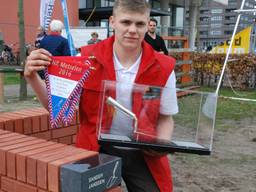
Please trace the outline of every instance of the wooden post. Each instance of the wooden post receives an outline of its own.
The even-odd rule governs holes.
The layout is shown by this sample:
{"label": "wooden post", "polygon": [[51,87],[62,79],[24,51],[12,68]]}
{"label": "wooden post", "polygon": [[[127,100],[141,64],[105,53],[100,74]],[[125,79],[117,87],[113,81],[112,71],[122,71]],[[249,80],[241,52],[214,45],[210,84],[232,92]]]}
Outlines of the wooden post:
{"label": "wooden post", "polygon": [[[19,37],[20,47],[19,49],[20,53],[19,58],[20,56],[20,65],[24,67],[26,56],[25,39],[25,35],[24,18],[24,13],[23,4],[23,0],[19,0],[18,3],[18,9],[19,27]],[[20,100],[23,100],[27,98],[27,85],[23,75],[21,75],[20,82]]]}
{"label": "wooden post", "polygon": [[[184,51],[180,51],[182,52],[182,60],[188,61],[190,57],[190,52],[189,54],[188,50],[186,51],[189,47],[189,42],[187,37],[183,36],[163,36],[163,38],[164,40],[173,41],[173,40],[178,41],[183,41],[183,46]],[[186,86],[191,83],[192,83],[192,77],[190,75],[191,69],[191,65],[188,63],[184,63],[183,65],[182,63],[181,69],[183,73],[182,77],[181,75],[181,80],[180,84],[184,86]]]}
{"label": "wooden post", "polygon": [[[184,72],[184,74],[181,79],[181,84],[191,83],[192,82],[192,78],[190,77],[189,73],[191,70],[191,65],[187,64],[183,64],[182,67],[182,72]],[[189,52],[184,52],[182,55],[182,59],[185,60],[189,60]],[[187,39],[185,40],[184,41],[184,48],[188,49],[189,47],[189,43]]]}
{"label": "wooden post", "polygon": [[3,104],[4,102],[4,73],[0,73],[0,104]]}

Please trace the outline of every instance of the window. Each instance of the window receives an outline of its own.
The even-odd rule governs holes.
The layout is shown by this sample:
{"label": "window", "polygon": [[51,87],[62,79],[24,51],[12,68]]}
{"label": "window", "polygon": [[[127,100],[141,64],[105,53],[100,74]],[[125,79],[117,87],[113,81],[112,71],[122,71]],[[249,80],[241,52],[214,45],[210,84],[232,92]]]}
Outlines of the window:
{"label": "window", "polygon": [[234,12],[235,9],[226,9],[225,13],[226,11],[226,13],[230,13]]}
{"label": "window", "polygon": [[220,23],[212,23],[210,24],[211,28],[218,28],[222,27],[222,24]]}
{"label": "window", "polygon": [[211,12],[213,14],[222,14],[223,12],[223,10],[221,9],[212,9]]}
{"label": "window", "polygon": [[211,21],[221,21],[222,20],[222,16],[213,16],[212,18],[211,16]]}
{"label": "window", "polygon": [[202,17],[201,16],[200,21],[206,22],[209,21],[209,18],[207,17]]}
{"label": "window", "polygon": [[208,31],[200,31],[200,35],[208,35]]}
{"label": "window", "polygon": [[200,10],[200,14],[209,14],[209,11],[207,10]]}
{"label": "window", "polygon": [[222,32],[219,30],[212,30],[214,31],[210,31],[210,35],[222,35]]}
{"label": "window", "polygon": [[233,34],[233,31],[225,31],[224,34],[227,35]]}
{"label": "window", "polygon": [[226,16],[225,19],[228,20],[235,20],[236,18],[236,16]]}

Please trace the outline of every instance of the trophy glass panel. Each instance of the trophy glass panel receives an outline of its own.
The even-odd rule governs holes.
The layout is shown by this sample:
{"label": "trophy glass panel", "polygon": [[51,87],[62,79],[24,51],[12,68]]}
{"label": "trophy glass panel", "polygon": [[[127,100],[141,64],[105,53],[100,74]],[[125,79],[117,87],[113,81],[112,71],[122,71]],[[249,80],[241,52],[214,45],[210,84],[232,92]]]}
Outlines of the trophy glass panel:
{"label": "trophy glass panel", "polygon": [[[112,81],[104,81],[102,88],[102,93],[98,127],[98,137],[99,141],[102,145],[109,144],[116,146],[136,148],[151,149],[159,151],[174,152],[182,152],[202,154],[210,154],[212,146],[212,141],[215,118],[215,114],[217,102],[217,97],[211,93],[205,93],[181,89],[173,89],[146,85],[134,84],[124,84]],[[173,118],[174,126],[172,126],[172,120]],[[178,100],[176,96],[177,92]]]}

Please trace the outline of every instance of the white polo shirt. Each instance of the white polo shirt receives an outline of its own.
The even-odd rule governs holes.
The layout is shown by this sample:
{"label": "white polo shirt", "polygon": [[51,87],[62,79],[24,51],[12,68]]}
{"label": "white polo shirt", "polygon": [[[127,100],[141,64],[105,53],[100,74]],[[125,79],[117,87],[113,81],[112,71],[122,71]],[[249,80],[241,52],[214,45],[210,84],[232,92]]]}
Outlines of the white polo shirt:
{"label": "white polo shirt", "polygon": [[[139,68],[139,64],[141,63],[142,52],[133,65],[128,68],[123,67],[117,57],[115,53],[113,53],[114,62],[114,66],[116,77],[116,101],[120,103],[128,109],[131,110],[132,108],[132,88]],[[176,91],[176,80],[174,70],[169,77],[166,83],[165,87],[169,89],[164,89],[161,98],[160,109],[160,113],[164,115],[172,115],[178,113],[178,109]],[[122,112],[116,111],[112,121],[111,133],[113,134],[129,136],[133,135],[133,121],[128,117],[124,114]]]}

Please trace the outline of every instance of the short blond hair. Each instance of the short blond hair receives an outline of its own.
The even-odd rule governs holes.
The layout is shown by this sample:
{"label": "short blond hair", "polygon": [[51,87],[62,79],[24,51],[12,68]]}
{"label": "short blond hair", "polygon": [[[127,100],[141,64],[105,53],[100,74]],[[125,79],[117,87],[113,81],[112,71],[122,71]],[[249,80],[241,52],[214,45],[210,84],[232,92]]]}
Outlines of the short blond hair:
{"label": "short blond hair", "polygon": [[114,16],[117,9],[121,9],[125,11],[135,12],[144,14],[145,13],[147,12],[150,13],[151,6],[150,5],[149,0],[115,0],[115,2],[113,8],[113,14]]}

